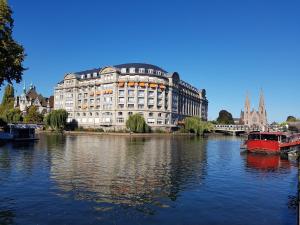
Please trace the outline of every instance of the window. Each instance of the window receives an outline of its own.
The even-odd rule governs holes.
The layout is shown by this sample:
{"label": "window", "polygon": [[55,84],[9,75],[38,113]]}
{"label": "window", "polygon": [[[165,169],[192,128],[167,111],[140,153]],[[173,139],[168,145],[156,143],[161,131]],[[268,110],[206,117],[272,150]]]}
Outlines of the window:
{"label": "window", "polygon": [[151,74],[153,74],[153,69],[148,69],[148,73]]}
{"label": "window", "polygon": [[161,117],[163,115],[160,113],[158,113],[158,117]]}
{"label": "window", "polygon": [[139,97],[138,100],[138,104],[144,104],[144,98],[142,97],[143,98]]}
{"label": "window", "polygon": [[154,97],[154,91],[149,91],[148,94],[149,97]]}
{"label": "window", "polygon": [[134,103],[134,97],[128,97],[128,103]]}
{"label": "window", "polygon": [[127,69],[126,68],[122,68],[121,70],[121,74],[122,72],[123,74],[127,72]]}
{"label": "window", "polygon": [[153,113],[151,111],[149,114],[149,117],[153,117]]}
{"label": "window", "polygon": [[134,94],[134,90],[128,90],[128,94],[129,96],[133,96]]}
{"label": "window", "polygon": [[81,74],[81,79],[84,79],[85,77],[84,73],[82,76]]}
{"label": "window", "polygon": [[117,123],[124,123],[124,118],[117,118]]}
{"label": "window", "polygon": [[135,68],[130,68],[129,71],[129,73],[135,73]]}
{"label": "window", "polygon": [[91,76],[91,74],[87,74],[87,78],[90,78]]}
{"label": "window", "polygon": [[119,96],[124,96],[124,90],[119,90]]}
{"label": "window", "polygon": [[139,98],[140,97],[144,97],[144,90],[139,90],[138,93]]}
{"label": "window", "polygon": [[87,98],[88,94],[89,93],[84,93],[84,98]]}
{"label": "window", "polygon": [[138,107],[139,109],[143,109],[144,108],[144,104],[139,104]]}
{"label": "window", "polygon": [[148,101],[148,105],[154,105],[154,99],[153,98],[149,98]]}
{"label": "window", "polygon": [[93,115],[91,111],[89,114],[89,116],[92,116]]}
{"label": "window", "polygon": [[123,114],[123,112],[118,112],[118,116],[122,116]]}
{"label": "window", "polygon": [[90,99],[90,104],[94,104],[94,99]]}
{"label": "window", "polygon": [[96,112],[96,116],[99,116],[99,112]]}
{"label": "window", "polygon": [[125,98],[123,97],[119,97],[119,103],[125,103]]}
{"label": "window", "polygon": [[128,112],[129,117],[131,115],[133,115],[133,112]]}
{"label": "window", "polygon": [[80,113],[77,113],[77,116],[80,116]]}
{"label": "window", "polygon": [[86,113],[83,113],[83,116],[86,116]]}
{"label": "window", "polygon": [[94,78],[97,77],[97,73],[95,73],[97,72],[93,73],[93,76]]}
{"label": "window", "polygon": [[163,121],[161,120],[157,120],[157,124],[162,125],[163,123]]}
{"label": "window", "polygon": [[134,104],[128,104],[128,108],[134,108]]}
{"label": "window", "polygon": [[151,118],[148,118],[147,121],[148,124],[154,124],[155,123],[155,119]]}
{"label": "window", "polygon": [[139,73],[145,73],[145,69],[143,68],[139,68]]}
{"label": "window", "polygon": [[157,76],[158,75],[161,75],[161,71],[156,71]]}

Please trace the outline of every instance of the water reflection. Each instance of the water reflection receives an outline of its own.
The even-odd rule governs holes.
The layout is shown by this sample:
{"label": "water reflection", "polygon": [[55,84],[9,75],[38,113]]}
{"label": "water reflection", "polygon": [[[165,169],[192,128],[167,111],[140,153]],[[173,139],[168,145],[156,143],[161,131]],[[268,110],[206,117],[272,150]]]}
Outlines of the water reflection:
{"label": "water reflection", "polygon": [[281,158],[281,156],[279,155],[268,155],[260,154],[248,153],[247,156],[247,167],[255,169],[262,171],[274,171],[280,169],[287,169],[291,167],[291,166],[290,162],[286,159]]}
{"label": "water reflection", "polygon": [[150,138],[110,137],[103,138],[87,137],[66,137],[65,147],[63,152],[57,152],[52,155],[51,177],[56,181],[59,188],[67,192],[71,192],[76,199],[86,199],[100,203],[108,203],[121,204],[129,206],[145,205],[145,203],[161,207],[168,207],[163,201],[164,197],[174,201],[180,195],[180,191],[191,186],[196,182],[201,183],[205,176],[206,158],[205,141],[200,142],[194,139]]}

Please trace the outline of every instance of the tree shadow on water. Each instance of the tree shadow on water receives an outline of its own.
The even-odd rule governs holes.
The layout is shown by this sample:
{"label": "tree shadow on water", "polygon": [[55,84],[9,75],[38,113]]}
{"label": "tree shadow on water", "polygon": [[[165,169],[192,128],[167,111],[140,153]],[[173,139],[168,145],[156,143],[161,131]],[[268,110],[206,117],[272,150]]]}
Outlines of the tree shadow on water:
{"label": "tree shadow on water", "polygon": [[13,211],[9,210],[0,210],[0,224],[3,225],[9,225],[14,223],[15,213]]}

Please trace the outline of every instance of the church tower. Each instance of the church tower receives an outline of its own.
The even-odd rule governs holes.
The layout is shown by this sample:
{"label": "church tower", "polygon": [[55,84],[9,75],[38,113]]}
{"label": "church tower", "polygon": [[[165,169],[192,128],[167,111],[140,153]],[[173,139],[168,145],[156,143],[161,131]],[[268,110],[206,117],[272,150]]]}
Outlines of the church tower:
{"label": "church tower", "polygon": [[260,95],[259,110],[258,108],[259,112],[259,120],[261,127],[265,127],[267,124],[267,114],[265,105],[264,94],[262,90],[261,91]]}
{"label": "church tower", "polygon": [[250,119],[251,107],[249,98],[249,94],[247,93],[245,104],[244,113],[244,123],[245,125],[249,125],[250,123]]}

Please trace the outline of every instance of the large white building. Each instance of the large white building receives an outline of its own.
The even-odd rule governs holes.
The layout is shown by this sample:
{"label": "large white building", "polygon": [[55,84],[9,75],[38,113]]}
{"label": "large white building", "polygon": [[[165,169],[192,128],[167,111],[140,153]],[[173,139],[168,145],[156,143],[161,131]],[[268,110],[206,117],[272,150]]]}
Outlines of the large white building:
{"label": "large white building", "polygon": [[150,64],[130,63],[79,72],[74,73],[70,73],[64,76],[64,80],[57,84],[54,93],[54,109],[66,109],[69,114],[68,122],[76,122],[80,126],[87,128],[123,129],[129,116],[136,113],[143,115],[147,124],[154,128],[165,128],[169,129],[176,128],[183,119],[188,116],[196,116],[207,121],[208,102],[204,88],[200,90],[181,80],[178,72],[169,73],[159,67]]}

